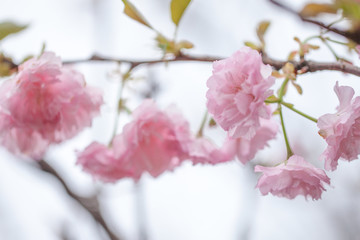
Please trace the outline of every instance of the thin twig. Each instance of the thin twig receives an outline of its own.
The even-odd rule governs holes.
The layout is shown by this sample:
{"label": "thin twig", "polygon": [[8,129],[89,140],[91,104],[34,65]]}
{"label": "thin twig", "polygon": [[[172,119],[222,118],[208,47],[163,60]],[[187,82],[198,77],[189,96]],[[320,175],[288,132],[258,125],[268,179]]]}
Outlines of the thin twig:
{"label": "thin twig", "polygon": [[318,21],[311,19],[306,18],[304,17],[296,11],[285,5],[276,0],[269,0],[271,3],[290,13],[291,13],[299,17],[302,21],[307,22],[320,27],[329,31],[337,34],[347,38],[359,44],[360,44],[360,32],[352,32],[346,31],[336,28],[330,26]]}
{"label": "thin twig", "polygon": [[[345,73],[351,74],[356,76],[360,76],[360,68],[349,63],[345,62],[327,62],[305,61],[284,61],[278,60],[271,58],[264,53],[262,53],[263,57],[263,62],[270,65],[277,70],[281,69],[287,62],[291,62],[295,67],[296,70],[300,70],[304,73],[328,70],[335,71],[339,71]],[[142,65],[146,65],[161,64],[171,62],[212,62],[223,59],[223,57],[204,56],[182,55],[173,58],[167,59],[145,60],[136,60],[121,58],[116,58],[94,55],[89,58],[79,59],[67,61],[63,61],[64,64],[72,64],[92,62],[107,62],[126,63],[130,64],[132,69]]]}
{"label": "thin twig", "polygon": [[[302,73],[311,72],[321,71],[325,70],[338,71],[358,76],[360,76],[360,68],[345,62],[326,62],[304,61],[301,62],[297,61],[282,61],[274,59],[269,57],[263,52],[263,62],[272,66],[277,70],[281,69],[287,62],[291,62],[295,67],[296,70],[302,70]],[[86,59],[81,59],[69,61],[64,61],[64,64],[71,64],[88,62],[95,61],[117,62],[120,63],[129,63],[134,68],[141,65],[146,65],[159,64],[169,62],[181,62],[185,61],[204,62],[211,62],[223,59],[219,57],[201,56],[197,56],[183,55],[171,59],[149,60],[135,60],[105,57],[101,57],[95,54],[93,57]]]}
{"label": "thin twig", "polygon": [[263,62],[270,65],[277,70],[281,69],[287,62],[289,62],[293,64],[296,70],[301,70],[302,73],[313,72],[327,70],[333,71],[337,71],[350,74],[357,76],[360,76],[360,68],[349,63],[345,62],[324,62],[306,61],[306,60],[301,62],[297,61],[282,61],[273,59],[269,57],[265,54],[263,54]]}
{"label": "thin twig", "polygon": [[108,235],[111,240],[120,240],[120,237],[115,233],[111,230],[105,221],[100,211],[99,204],[97,197],[95,196],[87,198],[81,197],[71,190],[64,180],[55,169],[46,162],[42,160],[38,162],[38,164],[41,170],[50,174],[58,180],[64,188],[67,194],[73,199],[81,205],[93,218],[104,230]]}
{"label": "thin twig", "polygon": [[72,64],[88,62],[95,61],[114,62],[121,63],[126,63],[130,64],[132,69],[133,69],[140,65],[149,65],[161,63],[185,61],[206,62],[211,62],[222,59],[218,57],[198,56],[200,57],[186,55],[182,55],[172,58],[167,59],[145,60],[140,60],[122,59],[107,57],[97,55],[93,55],[92,57],[85,59],[80,59],[67,61],[63,61],[63,64]]}

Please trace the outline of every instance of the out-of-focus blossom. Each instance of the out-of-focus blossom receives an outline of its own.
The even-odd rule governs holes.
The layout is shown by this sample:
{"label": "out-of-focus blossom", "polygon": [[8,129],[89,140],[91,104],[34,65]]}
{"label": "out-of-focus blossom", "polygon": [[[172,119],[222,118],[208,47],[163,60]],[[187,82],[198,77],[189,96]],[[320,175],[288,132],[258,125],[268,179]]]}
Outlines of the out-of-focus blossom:
{"label": "out-of-focus blossom", "polygon": [[337,112],[333,114],[326,114],[320,117],[317,124],[320,129],[319,133],[326,141],[328,145],[321,158],[325,160],[325,170],[335,170],[337,167],[339,158],[341,158],[349,161],[357,159],[360,152],[360,96],[353,99],[354,91],[351,87],[345,86],[339,86],[337,82],[334,88],[340,103],[337,108]]}
{"label": "out-of-focus blossom", "polygon": [[[169,107],[164,111],[160,111],[152,100],[145,100],[133,113],[133,120],[125,126],[122,133],[119,137],[120,139],[115,141],[114,146],[117,157],[128,158],[135,172],[134,178],[139,178],[143,172],[147,172],[155,178],[166,170],[172,170],[188,157],[188,145],[191,140],[191,134],[188,123],[174,106]],[[121,145],[115,142],[120,141]]]}
{"label": "out-of-focus blossom", "polygon": [[213,116],[215,120],[224,130],[229,131],[230,137],[235,138],[242,137],[250,140],[256,134],[256,130],[260,127],[260,118],[270,119],[271,111],[264,103],[265,99],[272,94],[272,90],[268,89],[273,85],[275,79],[271,76],[272,70],[271,66],[263,64],[261,55],[256,51],[248,47],[244,47],[236,52],[230,57],[226,59],[214,62],[213,67],[213,73],[207,82],[208,90],[206,96],[208,100],[207,105],[209,111]]}
{"label": "out-of-focus blossom", "polygon": [[278,130],[278,124],[274,120],[270,119],[260,119],[260,127],[256,131],[255,135],[250,139],[243,138],[241,137],[236,139],[232,139],[234,142],[236,151],[236,155],[240,161],[244,164],[253,159],[258,151],[263,149],[268,146],[268,142],[276,137]]}
{"label": "out-of-focus blossom", "polygon": [[[189,144],[192,140],[188,123],[177,110],[173,105],[164,111],[159,110],[152,100],[145,100],[133,113],[133,120],[124,126],[123,132],[115,137],[112,143],[112,147],[111,152],[103,151],[99,154],[109,153],[110,157],[108,161],[101,161],[106,157],[93,158],[92,154],[85,154],[83,158],[78,160],[78,163],[82,165],[84,170],[105,181],[109,179],[114,180],[112,173],[108,176],[106,170],[111,168],[122,169],[126,172],[131,172],[131,175],[119,174],[116,178],[130,177],[137,180],[146,172],[155,177],[168,170],[172,170],[182,162],[188,158]],[[92,165],[99,166],[94,168]],[[79,155],[82,157],[83,153]]]}
{"label": "out-of-focus blossom", "polygon": [[7,149],[16,154],[24,154],[36,159],[40,159],[43,155],[50,143],[59,143],[74,136],[78,133],[85,127],[90,126],[93,118],[99,114],[101,104],[103,103],[101,92],[94,88],[87,87],[83,75],[76,71],[62,66],[61,59],[50,52],[45,52],[38,58],[32,58],[19,66],[19,72],[0,87],[0,141]]}
{"label": "out-of-focus blossom", "polygon": [[119,179],[126,177],[132,177],[133,173],[130,168],[130,164],[126,163],[126,158],[116,158],[113,149],[111,149],[106,146],[96,142],[92,142],[83,152],[78,153],[77,164],[81,165],[85,171],[91,174],[96,178],[100,179],[105,182],[114,182]]}
{"label": "out-of-focus blossom", "polygon": [[293,155],[287,161],[287,163],[283,163],[275,167],[271,167],[255,166],[255,172],[262,172],[263,174],[259,179],[256,187],[259,188],[260,192],[264,195],[271,193],[276,196],[292,199],[299,195],[304,195],[306,199],[309,195],[314,200],[320,199],[323,191],[325,192],[324,183],[330,184],[330,180],[323,170],[315,168],[314,166],[304,160],[301,156]]}
{"label": "out-of-focus blossom", "polygon": [[200,138],[196,139],[190,144],[189,159],[195,164],[201,163],[202,164],[211,164],[213,165],[230,161],[234,159],[235,155],[236,147],[235,142],[229,139],[230,138],[226,139],[222,146],[219,148],[209,140],[205,138]]}
{"label": "out-of-focus blossom", "polygon": [[82,152],[78,154],[78,163],[83,167],[84,171],[88,172],[98,179],[112,182],[127,177],[137,180],[141,177],[143,173],[148,172],[151,176],[156,177],[166,171],[170,171],[181,164],[184,160],[189,160],[196,164],[215,164],[229,161],[233,159],[235,154],[235,148],[230,144],[225,143],[223,147],[218,148],[207,139],[203,138],[197,138],[191,133],[188,123],[175,107],[171,106],[163,111],[157,108],[154,101],[147,99],[133,113],[133,120],[129,123],[125,125],[121,134],[116,135],[111,144],[111,149],[97,143],[93,143]]}

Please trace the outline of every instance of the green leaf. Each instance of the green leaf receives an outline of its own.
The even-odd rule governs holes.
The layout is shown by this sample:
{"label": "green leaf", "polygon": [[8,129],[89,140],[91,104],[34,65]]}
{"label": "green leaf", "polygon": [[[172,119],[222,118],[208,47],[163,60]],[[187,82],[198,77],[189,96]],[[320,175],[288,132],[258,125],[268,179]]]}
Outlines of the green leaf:
{"label": "green leaf", "polygon": [[263,21],[259,23],[256,31],[258,37],[262,44],[264,44],[264,36],[270,24],[270,22],[268,21]]}
{"label": "green leaf", "polygon": [[289,108],[293,108],[294,106],[294,104],[283,102],[282,103],[283,105]]}
{"label": "green leaf", "polygon": [[253,49],[258,51],[261,50],[261,47],[256,45],[255,43],[249,41],[245,41],[244,43],[246,47],[247,46]]}
{"label": "green leaf", "polygon": [[213,118],[212,117],[209,121],[208,126],[211,127],[215,127],[217,124]]}
{"label": "green leaf", "polygon": [[275,115],[279,115],[280,114],[280,110],[278,109],[277,109],[271,114]]}
{"label": "green leaf", "polygon": [[347,17],[353,20],[359,21],[360,19],[360,5],[358,1],[354,0],[336,0],[335,3],[335,5],[343,10],[343,13],[344,17]]}
{"label": "green leaf", "polygon": [[195,46],[192,43],[186,40],[183,40],[176,43],[176,48],[180,50],[183,49],[191,49]]}
{"label": "green leaf", "polygon": [[285,76],[276,70],[273,70],[271,75],[276,78],[282,78]]}
{"label": "green leaf", "polygon": [[293,61],[298,53],[298,51],[294,51],[290,52],[290,53],[287,59],[289,61]]}
{"label": "green leaf", "polygon": [[11,74],[10,70],[10,66],[9,64],[4,62],[0,62],[0,77],[9,76]]}
{"label": "green leaf", "polygon": [[0,53],[0,77],[8,76],[11,75],[12,69],[14,66],[12,59],[3,55],[4,54]]}
{"label": "green leaf", "polygon": [[172,20],[176,26],[178,26],[184,12],[188,6],[191,0],[172,0],[171,3],[170,7]]}
{"label": "green leaf", "polygon": [[299,94],[302,95],[303,91],[300,85],[296,83],[293,81],[291,81],[291,82],[296,89]]}
{"label": "green leaf", "polygon": [[27,28],[27,25],[18,25],[12,22],[7,21],[5,22],[0,23],[0,40],[1,40],[11,34],[14,34],[19,32]]}
{"label": "green leaf", "polygon": [[338,9],[331,4],[322,4],[310,3],[306,5],[305,5],[303,9],[300,11],[300,15],[303,17],[315,17],[322,13],[327,13],[336,14]]}
{"label": "green leaf", "polygon": [[162,50],[164,54],[174,52],[175,45],[173,41],[171,41],[164,36],[160,34],[159,33],[155,39],[157,42],[157,46]]}
{"label": "green leaf", "polygon": [[154,29],[153,28],[147,21],[144,17],[136,8],[133,4],[126,0],[122,0],[122,1],[124,4],[125,5],[124,12],[127,16],[140,23],[150,28],[150,29]]}

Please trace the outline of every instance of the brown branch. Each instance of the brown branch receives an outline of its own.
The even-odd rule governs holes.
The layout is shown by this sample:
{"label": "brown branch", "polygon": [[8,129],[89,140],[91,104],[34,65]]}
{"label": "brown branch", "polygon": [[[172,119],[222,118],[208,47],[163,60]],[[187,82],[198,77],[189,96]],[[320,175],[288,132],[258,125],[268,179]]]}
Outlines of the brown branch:
{"label": "brown branch", "polygon": [[339,35],[347,38],[359,44],[360,44],[360,32],[351,32],[342,30],[337,28],[331,27],[321,22],[303,17],[303,16],[296,11],[285,5],[281,3],[276,0],[269,0],[271,3],[290,13],[291,13],[299,17],[302,21],[310,23],[314,25],[316,25],[331,32],[335,33]]}
{"label": "brown branch", "polygon": [[[360,68],[353,65],[349,63],[343,62],[326,62],[304,61],[282,61],[274,59],[269,57],[263,53],[263,62],[272,66],[277,70],[281,69],[287,62],[291,62],[295,66],[296,70],[302,70],[302,73],[328,70],[335,71],[339,71],[345,73],[351,74],[356,76],[360,76]],[[223,59],[222,57],[202,56],[185,55],[181,55],[173,58],[167,59],[145,60],[137,60],[117,58],[107,57],[103,56],[95,55],[89,58],[66,61],[63,61],[63,64],[72,64],[92,62],[109,62],[126,63],[130,64],[130,68],[133,69],[139,66],[144,65],[149,65],[166,63],[171,62],[212,62]]]}
{"label": "brown branch", "polygon": [[345,73],[351,74],[356,76],[360,76],[360,68],[346,62],[322,62],[306,61],[306,60],[301,62],[297,61],[283,61],[277,60],[270,58],[265,54],[263,54],[263,62],[272,66],[273,66],[274,69],[278,70],[282,68],[287,62],[289,62],[293,64],[296,70],[301,70],[303,74],[304,73],[311,72],[321,71],[325,70],[338,71]]}
{"label": "brown branch", "polygon": [[[182,55],[178,57],[171,59],[149,60],[141,60],[119,59],[114,58],[102,57],[95,55],[88,59],[84,59],[68,61],[65,61],[64,64],[71,64],[87,62],[96,61],[104,61],[111,62],[126,63],[130,64],[132,68],[142,65],[147,65],[163,63],[170,62],[190,61],[199,62],[211,62],[223,59],[219,57],[199,56]],[[344,62],[326,62],[304,61],[289,61],[294,65],[296,70],[302,70],[302,73],[311,72],[321,71],[325,70],[338,71],[358,76],[360,76],[360,68],[348,63]],[[267,56],[266,54],[263,54],[263,62],[272,66],[277,70],[281,69],[288,61],[284,61],[276,60]]]}
{"label": "brown branch", "polygon": [[73,199],[81,205],[105,231],[111,240],[118,240],[121,238],[111,230],[104,219],[100,211],[99,204],[97,197],[95,196],[88,198],[81,197],[71,190],[64,180],[55,169],[46,162],[42,160],[38,162],[38,164],[41,170],[50,174],[58,180],[64,188],[67,194]]}
{"label": "brown branch", "polygon": [[127,63],[131,65],[131,68],[134,68],[140,65],[149,65],[161,63],[174,62],[178,62],[180,61],[185,62],[189,61],[198,62],[211,62],[222,59],[218,57],[214,57],[202,56],[198,57],[185,55],[181,55],[174,58],[165,59],[149,60],[138,60],[124,59],[120,59],[95,55],[87,59],[82,59],[66,61],[63,61],[63,64],[72,64],[88,62],[94,61],[107,62]]}

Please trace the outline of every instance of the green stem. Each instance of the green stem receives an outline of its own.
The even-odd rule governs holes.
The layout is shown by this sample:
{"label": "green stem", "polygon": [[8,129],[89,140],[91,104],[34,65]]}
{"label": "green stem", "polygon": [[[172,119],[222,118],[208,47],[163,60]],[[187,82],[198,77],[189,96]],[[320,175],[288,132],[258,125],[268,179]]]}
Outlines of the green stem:
{"label": "green stem", "polygon": [[279,103],[281,102],[277,99],[278,100],[266,100],[263,102],[271,104],[274,103]]}
{"label": "green stem", "polygon": [[203,132],[208,116],[208,112],[207,109],[204,115],[199,129],[196,136],[198,137],[202,137],[203,136]]}
{"label": "green stem", "polygon": [[336,58],[336,62],[337,61],[340,59],[334,50],[327,41],[327,39],[323,38],[320,39],[323,41],[323,42],[328,48],[334,56]]}
{"label": "green stem", "polygon": [[[328,25],[329,28],[336,24],[337,23],[338,23],[345,19],[346,18],[343,17],[339,18],[340,19],[334,21]],[[324,34],[330,31],[328,30],[330,29],[327,29],[324,33]]]}
{"label": "green stem", "polygon": [[118,127],[118,123],[120,115],[122,109],[119,106],[120,101],[123,101],[122,96],[125,85],[126,82],[130,75],[130,73],[133,68],[133,66],[130,67],[130,68],[122,77],[121,83],[119,85],[117,97],[117,110],[114,121],[114,127],[113,131],[112,136],[108,145],[110,147],[112,146],[112,142],[117,133]]}
{"label": "green stem", "polygon": [[283,98],[283,97],[285,94],[285,89],[289,81],[289,78],[286,78],[282,84],[279,91],[279,97],[278,95],[279,101],[280,102],[282,102]]}
{"label": "green stem", "polygon": [[291,157],[293,155],[294,155],[290,146],[288,138],[285,127],[282,111],[281,105],[279,103],[278,107],[280,116],[281,124],[283,132],[285,142],[287,151],[287,159]]}
{"label": "green stem", "polygon": [[178,31],[178,26],[176,26],[174,33],[173,39],[174,43],[176,42]]}
{"label": "green stem", "polygon": [[306,114],[296,109],[289,104],[284,102],[280,102],[280,104],[295,112],[304,117],[316,123],[317,123],[318,120],[317,119]]}
{"label": "green stem", "polygon": [[347,43],[346,43],[338,41],[328,38],[326,38],[326,40],[334,43],[340,44],[346,46],[349,44]]}
{"label": "green stem", "polygon": [[307,38],[303,41],[304,44],[313,39],[321,38],[321,36],[319,35],[314,35],[316,36],[311,36]]}

